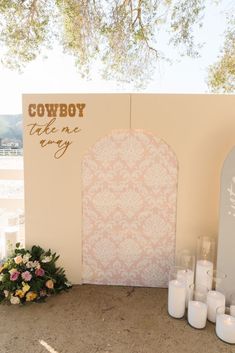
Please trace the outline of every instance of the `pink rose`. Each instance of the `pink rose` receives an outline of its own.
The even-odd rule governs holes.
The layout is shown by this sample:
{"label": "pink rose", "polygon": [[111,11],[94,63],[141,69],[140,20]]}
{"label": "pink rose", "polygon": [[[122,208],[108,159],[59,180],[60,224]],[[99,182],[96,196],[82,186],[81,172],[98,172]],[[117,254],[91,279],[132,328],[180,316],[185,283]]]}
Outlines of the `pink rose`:
{"label": "pink rose", "polygon": [[44,269],[40,268],[39,268],[35,270],[35,275],[39,277],[40,277],[44,276],[45,272]]}
{"label": "pink rose", "polygon": [[32,276],[30,272],[28,271],[26,271],[21,274],[21,275],[24,281],[28,282],[29,281],[32,279]]}
{"label": "pink rose", "polygon": [[17,271],[13,271],[12,273],[11,271],[10,278],[11,281],[16,281],[18,278],[20,274],[21,273]]}

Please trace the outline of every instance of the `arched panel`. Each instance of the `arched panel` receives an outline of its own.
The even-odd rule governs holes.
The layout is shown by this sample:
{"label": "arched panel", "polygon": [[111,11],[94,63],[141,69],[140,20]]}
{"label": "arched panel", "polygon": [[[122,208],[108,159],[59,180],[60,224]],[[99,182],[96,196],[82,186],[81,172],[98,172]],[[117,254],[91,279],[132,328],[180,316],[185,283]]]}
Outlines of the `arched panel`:
{"label": "arched panel", "polygon": [[140,286],[166,286],[169,269],[174,262],[175,244],[178,165],[176,157],[171,148],[163,141],[144,131],[133,130],[116,131],[98,141],[88,152],[83,159],[82,171],[83,185],[83,283],[89,283]]}
{"label": "arched panel", "polygon": [[219,291],[223,291],[226,295],[226,299],[229,300],[230,296],[235,292],[235,275],[234,271],[235,267],[235,259],[234,255],[235,241],[234,231],[235,227],[235,148],[234,146],[227,156],[224,162],[221,173],[220,207],[219,230],[218,244],[217,259],[217,269],[221,271],[227,275],[226,279],[224,279],[220,285]]}

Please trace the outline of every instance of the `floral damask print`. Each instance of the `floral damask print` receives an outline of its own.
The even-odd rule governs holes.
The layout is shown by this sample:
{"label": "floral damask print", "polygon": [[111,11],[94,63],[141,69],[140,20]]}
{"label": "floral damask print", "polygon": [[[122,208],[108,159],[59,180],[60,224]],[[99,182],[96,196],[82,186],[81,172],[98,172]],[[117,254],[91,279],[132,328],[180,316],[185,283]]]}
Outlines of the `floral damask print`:
{"label": "floral damask print", "polygon": [[163,141],[146,132],[137,130],[118,130],[103,138],[94,145],[84,157],[82,165],[83,195],[83,283],[88,283],[135,286],[153,286],[167,287],[169,269],[174,261],[176,225],[176,211],[178,168],[176,156],[170,147]]}

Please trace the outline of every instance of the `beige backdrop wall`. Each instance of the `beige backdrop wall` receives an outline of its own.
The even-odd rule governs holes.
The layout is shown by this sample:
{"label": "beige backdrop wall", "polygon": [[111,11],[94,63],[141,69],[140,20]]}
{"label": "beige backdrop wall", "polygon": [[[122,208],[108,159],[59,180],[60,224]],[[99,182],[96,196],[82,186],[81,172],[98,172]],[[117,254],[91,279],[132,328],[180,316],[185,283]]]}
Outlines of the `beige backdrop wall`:
{"label": "beige backdrop wall", "polygon": [[[82,242],[81,225],[82,220],[81,207],[81,161],[85,151],[99,139],[114,129],[129,128],[130,124],[130,95],[102,94],[98,95],[23,95],[24,117],[25,200],[26,214],[26,245],[39,244],[45,247],[50,247],[61,254],[61,262],[66,269],[69,279],[74,283],[81,283],[81,246]],[[179,166],[178,204],[177,221],[177,237],[176,248],[194,247],[197,236],[203,234],[217,234],[218,228],[218,216],[220,172],[224,158],[235,143],[235,96],[197,95],[161,95],[137,94],[132,96],[131,127],[146,130],[163,139],[172,147],[178,158]],[[81,127],[82,131],[74,136],[71,148],[63,158],[56,160],[52,158],[52,148],[42,149],[38,143],[38,138],[29,136],[27,125],[33,120],[28,115],[27,109],[29,103],[54,103],[60,103],[84,102],[86,106],[84,113],[84,118],[76,120],[72,123]],[[66,118],[57,118],[57,122],[62,127]],[[44,123],[49,118],[41,118]]]}
{"label": "beige backdrop wall", "polygon": [[[50,248],[58,252],[61,256],[61,263],[65,268],[69,278],[74,283],[81,283],[81,251],[82,239],[81,234],[82,220],[81,197],[81,161],[84,154],[92,144],[115,128],[127,128],[129,123],[129,96],[125,95],[23,95],[24,117],[24,154],[25,188],[26,234],[26,245],[38,244],[46,248]],[[57,126],[73,125],[82,128],[81,132],[71,137],[73,143],[63,157],[57,160],[53,158],[54,146],[49,146],[42,149],[39,144],[40,137],[29,136],[27,125],[36,120],[43,123],[47,122],[51,118],[39,118],[35,119],[28,116],[28,104],[33,103],[77,103],[86,103],[83,118],[57,118]]]}
{"label": "beige backdrop wall", "polygon": [[133,112],[133,128],[144,128],[165,139],[172,147],[178,157],[179,165],[177,224],[177,237],[176,248],[180,249],[185,247],[194,248],[196,244],[196,238],[200,235],[218,235],[218,221],[220,174],[223,162],[228,152],[235,143],[235,96],[209,95],[136,95],[132,98]]}

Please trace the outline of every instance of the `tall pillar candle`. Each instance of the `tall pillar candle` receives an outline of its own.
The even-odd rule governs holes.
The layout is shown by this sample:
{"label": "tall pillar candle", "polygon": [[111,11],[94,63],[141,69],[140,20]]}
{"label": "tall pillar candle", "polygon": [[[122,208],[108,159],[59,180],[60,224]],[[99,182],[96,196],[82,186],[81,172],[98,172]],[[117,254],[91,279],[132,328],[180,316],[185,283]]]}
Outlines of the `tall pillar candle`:
{"label": "tall pillar candle", "polygon": [[186,294],[186,290],[185,283],[176,279],[177,280],[172,280],[169,282],[168,293],[168,311],[169,315],[175,318],[181,318],[184,316],[185,312]]}
{"label": "tall pillar candle", "polygon": [[208,316],[208,320],[214,323],[216,322],[216,312],[219,307],[224,307],[225,309],[225,295],[217,291],[209,291],[207,295]]}
{"label": "tall pillar candle", "polygon": [[16,227],[7,227],[4,232],[5,240],[5,256],[8,257],[11,255],[16,245],[18,236],[18,228]]}
{"label": "tall pillar candle", "polygon": [[207,301],[207,295],[208,291],[207,287],[203,286],[197,286],[197,287],[195,286],[193,293],[194,294],[193,297],[195,301],[198,301],[206,303]]}
{"label": "tall pillar candle", "polygon": [[213,272],[213,264],[211,261],[205,260],[198,260],[196,264],[196,279],[195,281],[196,287],[201,285],[207,287],[209,291],[210,289],[211,291],[212,287],[213,277],[208,274]]}
{"label": "tall pillar candle", "polygon": [[188,269],[184,270],[179,270],[177,274],[177,279],[185,283],[186,291],[186,307],[188,306],[188,302],[190,298],[190,289],[192,286],[194,282],[194,272],[192,270]]}

